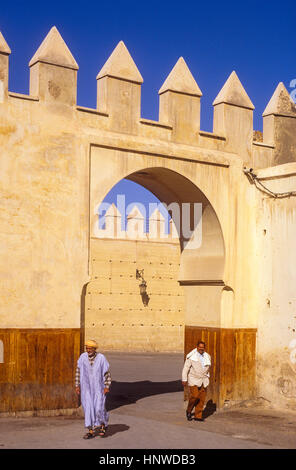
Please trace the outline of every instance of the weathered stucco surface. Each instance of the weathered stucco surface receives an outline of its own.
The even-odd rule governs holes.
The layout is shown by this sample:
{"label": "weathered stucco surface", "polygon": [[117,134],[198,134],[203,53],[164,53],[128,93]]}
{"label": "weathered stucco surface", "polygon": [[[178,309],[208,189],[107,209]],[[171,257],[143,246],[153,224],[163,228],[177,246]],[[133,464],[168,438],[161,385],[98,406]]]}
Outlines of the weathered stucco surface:
{"label": "weathered stucco surface", "polygon": [[[191,74],[184,60],[180,59],[159,92],[159,122],[141,117],[141,86],[143,79],[122,41],[97,75],[98,91],[97,110],[76,106],[77,64],[57,30],[53,28],[30,62],[30,95],[21,95],[8,91],[8,62],[10,50],[1,34],[0,41],[0,190],[0,238],[1,340],[14,329],[57,331],[64,330],[60,341],[65,341],[66,330],[71,330],[73,362],[77,353],[76,330],[93,337],[107,348],[142,349],[144,342],[146,350],[178,350],[184,338],[186,351],[197,339],[196,335],[202,334],[215,339],[208,347],[217,359],[217,400],[247,398],[260,394],[277,406],[295,407],[296,381],[291,342],[296,337],[295,300],[295,196],[275,197],[270,191],[283,193],[296,190],[296,110],[281,85],[264,112],[263,142],[253,142],[253,105],[234,71],[214,102],[214,133],[200,131],[200,105],[202,93]],[[140,339],[140,327],[120,331],[119,322],[127,312],[118,312],[117,327],[107,335],[100,326],[104,318],[96,316],[95,309],[100,307],[101,298],[88,312],[87,307],[89,289],[101,287],[93,261],[106,249],[101,261],[105,260],[111,243],[114,263],[133,256],[136,242],[105,241],[96,239],[96,209],[110,190],[121,178],[128,178],[148,188],[164,203],[200,202],[203,208],[201,246],[193,249],[181,239],[180,269],[174,280],[183,294],[185,337],[181,338],[182,326],[178,334],[178,346],[173,346],[168,324],[172,321],[166,298],[160,305],[165,311],[167,328],[145,331],[146,337],[154,335],[153,341]],[[167,263],[171,255],[171,246],[148,248],[143,246],[141,263],[149,263],[154,256]],[[255,378],[249,381],[245,371],[240,378],[230,378],[229,358],[234,357],[237,368],[254,366],[253,354],[257,354]],[[15,349],[11,349],[10,362],[5,364],[5,345],[4,341],[4,364],[0,365],[1,384],[6,379]],[[242,170],[251,166],[257,176],[256,182]],[[257,334],[256,341],[243,338]],[[269,192],[257,184],[261,182],[268,188]],[[104,311],[108,325],[111,317]],[[128,307],[125,299],[120,308]],[[233,390],[229,383],[235,379]],[[56,406],[63,407],[62,399]]]}
{"label": "weathered stucco surface", "polygon": [[[296,343],[296,312],[295,273],[296,253],[295,249],[296,225],[296,211],[294,197],[275,199],[266,196],[258,198],[258,216],[257,231],[258,249],[263,262],[257,265],[260,275],[260,280],[258,302],[258,343],[257,350],[258,389],[261,395],[278,406],[296,409],[296,363],[295,359]],[[288,163],[258,172],[265,186],[272,191],[279,193],[295,189],[296,163]]]}

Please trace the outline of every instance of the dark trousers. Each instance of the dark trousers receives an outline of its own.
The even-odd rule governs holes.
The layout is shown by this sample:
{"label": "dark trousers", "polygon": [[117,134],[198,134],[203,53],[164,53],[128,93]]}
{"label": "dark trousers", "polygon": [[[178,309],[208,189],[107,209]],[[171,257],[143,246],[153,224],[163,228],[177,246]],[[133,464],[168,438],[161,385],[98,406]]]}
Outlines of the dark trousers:
{"label": "dark trousers", "polygon": [[202,413],[205,401],[207,388],[206,389],[203,385],[199,387],[195,386],[190,386],[189,389],[189,398],[188,402],[187,411],[190,414],[195,406],[194,418],[202,418]]}

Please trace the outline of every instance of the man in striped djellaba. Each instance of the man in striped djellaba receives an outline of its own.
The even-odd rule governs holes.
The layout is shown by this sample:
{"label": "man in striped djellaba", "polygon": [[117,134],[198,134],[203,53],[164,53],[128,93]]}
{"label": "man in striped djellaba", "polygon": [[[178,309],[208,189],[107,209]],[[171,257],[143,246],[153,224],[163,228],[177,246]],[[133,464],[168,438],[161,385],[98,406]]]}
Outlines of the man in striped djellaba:
{"label": "man in striped djellaba", "polygon": [[87,340],[85,343],[86,351],[80,355],[77,364],[75,383],[77,395],[81,395],[81,403],[84,411],[85,419],[85,426],[88,431],[83,437],[86,439],[94,438],[97,434],[102,437],[105,435],[109,419],[109,414],[106,410],[105,403],[106,399],[106,395],[109,391],[111,383],[111,378],[108,361],[103,354],[97,352],[98,344],[93,340]]}

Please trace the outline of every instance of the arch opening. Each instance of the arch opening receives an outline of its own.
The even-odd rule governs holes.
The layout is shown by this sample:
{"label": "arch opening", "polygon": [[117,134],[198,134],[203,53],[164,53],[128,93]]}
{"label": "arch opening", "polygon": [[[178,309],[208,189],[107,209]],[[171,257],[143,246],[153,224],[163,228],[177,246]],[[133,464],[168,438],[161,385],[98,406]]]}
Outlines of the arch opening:
{"label": "arch opening", "polygon": [[[179,240],[181,253],[180,269],[178,279],[182,283],[216,283],[223,284],[223,279],[225,255],[225,245],[221,226],[214,208],[204,193],[191,181],[179,173],[163,167],[154,167],[143,169],[127,175],[125,179],[136,183],[150,191],[168,211],[174,224],[176,234]],[[97,207],[101,204],[97,200]]]}
{"label": "arch opening", "polygon": [[[233,316],[233,296],[225,289],[224,272],[226,254],[222,228],[215,209],[217,188],[212,192],[210,182],[217,183],[217,167],[201,167],[191,164],[149,156],[110,150],[95,149],[91,162],[90,185],[90,239],[89,270],[90,280],[87,286],[85,300],[85,335],[95,338],[104,350],[155,352],[181,352],[186,354],[195,347],[198,339],[204,340],[214,363],[209,389],[209,396],[218,406],[222,403],[225,392],[220,369],[221,353],[220,343],[225,330],[229,331],[229,337],[233,338],[231,326],[224,322]],[[148,190],[170,210],[171,204],[179,207],[181,231],[177,232],[177,240],[151,240],[145,236],[133,239],[118,237],[99,237],[96,231],[98,224],[98,208],[108,194],[122,179],[135,183]],[[137,272],[141,272],[146,285],[149,302],[143,303]],[[107,175],[101,176],[101,169],[107,157],[110,168]],[[189,217],[190,232],[183,233],[184,216]],[[194,205],[200,206],[201,210],[195,218]],[[177,230],[176,216],[171,210],[171,215]],[[113,216],[120,218],[121,214],[113,212]],[[196,244],[196,235],[200,243]],[[215,202],[210,200],[215,196]]]}
{"label": "arch opening", "polygon": [[[222,229],[212,204],[202,191],[191,181],[179,173],[163,167],[147,167],[126,175],[125,179],[134,182],[150,191],[170,212],[177,234],[176,240],[169,235],[152,239],[140,230],[141,236],[123,237],[122,232],[121,216],[125,216],[125,208],[121,208],[120,214],[114,207],[108,215],[110,219],[98,237],[98,208],[103,201],[93,198],[92,214],[95,214],[90,241],[90,281],[87,286],[85,297],[85,332],[87,336],[96,337],[104,349],[150,351],[181,351],[189,349],[195,340],[192,335],[186,335],[185,325],[194,326],[211,325],[220,326],[221,302],[225,253]],[[141,225],[140,215],[136,212],[135,217]],[[113,230],[112,237],[106,228],[110,226]],[[141,279],[136,276],[141,272]]]}

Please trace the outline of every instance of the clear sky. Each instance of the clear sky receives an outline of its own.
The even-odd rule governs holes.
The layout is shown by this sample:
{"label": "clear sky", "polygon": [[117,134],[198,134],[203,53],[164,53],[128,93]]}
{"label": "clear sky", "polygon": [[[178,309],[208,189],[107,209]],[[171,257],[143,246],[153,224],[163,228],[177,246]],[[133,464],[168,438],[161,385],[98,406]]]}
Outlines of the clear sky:
{"label": "clear sky", "polygon": [[[115,204],[122,215],[126,215],[122,219],[122,229],[125,230],[127,220],[126,217],[131,211],[136,204],[145,218],[146,224],[145,230],[149,232],[149,218],[156,208],[162,213],[165,218],[165,230],[168,231],[168,222],[170,218],[167,211],[157,198],[149,191],[135,182],[123,179],[111,189],[105,198],[104,202],[111,205],[113,203]],[[101,218],[100,223],[100,227],[103,227],[104,223],[104,218],[103,216],[108,206],[101,204],[100,211]]]}
{"label": "clear sky", "polygon": [[203,93],[201,119],[201,130],[212,131],[212,103],[231,72],[235,70],[255,106],[254,119],[254,129],[262,130],[262,113],[278,83],[282,81],[290,92],[290,82],[296,78],[296,48],[295,41],[296,19],[296,2],[283,0],[279,2],[267,1],[202,1],[194,0],[178,2],[163,0],[136,1],[124,0],[78,0],[70,2],[61,0],[25,1],[14,0],[10,2],[1,0],[0,29],[12,51],[10,58],[10,91],[28,93],[29,87],[29,61],[52,26],[56,26],[70,49],[79,66],[78,79],[78,105],[96,107],[96,75],[120,40],[124,41],[144,79],[142,90],[142,117],[158,120],[158,91],[179,57],[183,56]]}

